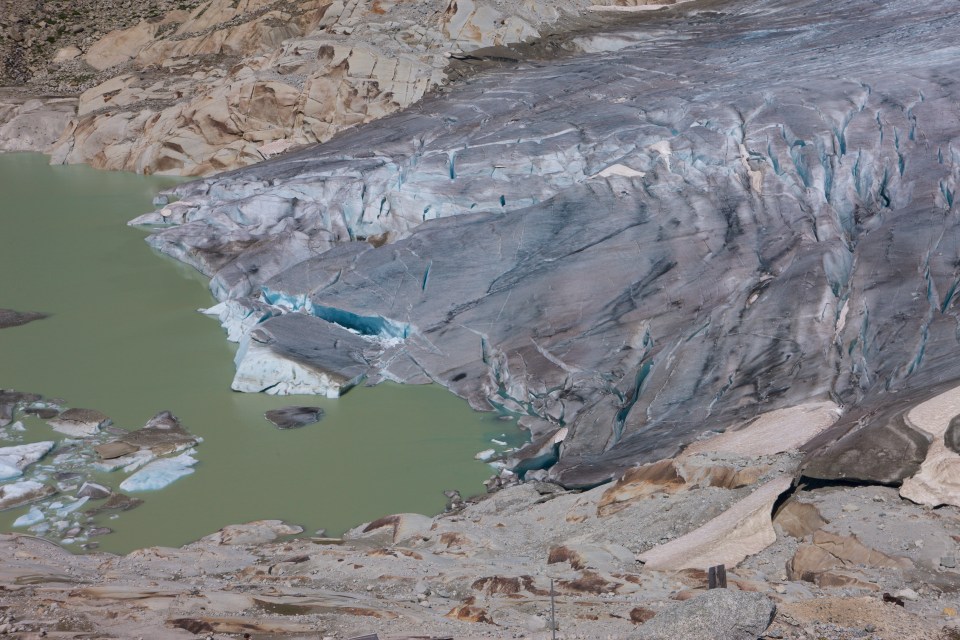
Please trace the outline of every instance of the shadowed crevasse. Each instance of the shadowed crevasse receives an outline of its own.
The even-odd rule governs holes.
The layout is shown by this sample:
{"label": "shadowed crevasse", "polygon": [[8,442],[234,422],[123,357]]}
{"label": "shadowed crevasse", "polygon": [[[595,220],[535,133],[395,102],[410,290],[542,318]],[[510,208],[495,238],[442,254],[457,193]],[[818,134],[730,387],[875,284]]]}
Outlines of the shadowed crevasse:
{"label": "shadowed crevasse", "polygon": [[[829,398],[845,407],[845,417],[809,446],[808,476],[835,476],[863,440],[888,457],[882,482],[898,482],[924,458],[925,438],[902,424],[901,412],[959,378],[956,292],[960,277],[960,237],[955,199],[960,173],[959,52],[954,41],[960,19],[949,2],[754,0],[735,3],[689,4],[621,29],[635,37],[593,36],[633,44],[617,50],[529,64],[475,78],[456,89],[326,143],[231,173],[179,186],[174,203],[136,222],[172,224],[150,236],[151,245],[206,272],[218,297],[252,310],[274,299],[291,323],[361,319],[374,335],[355,366],[366,366],[368,380],[437,381],[480,408],[499,406],[570,428],[550,476],[571,488],[598,484],[636,463],[672,454],[701,434],[769,410]],[[270,346],[278,354],[304,351],[276,334]],[[388,239],[376,247],[357,238]]]}

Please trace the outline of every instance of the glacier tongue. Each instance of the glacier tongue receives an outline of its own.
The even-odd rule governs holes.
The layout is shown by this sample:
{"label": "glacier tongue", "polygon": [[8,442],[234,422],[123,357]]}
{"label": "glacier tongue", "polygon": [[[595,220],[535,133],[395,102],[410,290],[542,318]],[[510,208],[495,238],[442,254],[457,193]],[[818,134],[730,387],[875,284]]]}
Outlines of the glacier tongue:
{"label": "glacier tongue", "polygon": [[[819,477],[874,477],[876,455],[850,458],[869,444],[888,458],[885,481],[900,481],[923,459],[925,438],[902,421],[904,407],[960,379],[957,361],[960,222],[955,195],[960,187],[960,71],[952,35],[960,29],[960,16],[948,0],[823,3],[806,0],[745,0],[735,10],[706,14],[690,4],[594,35],[597,53],[526,63],[478,77],[410,109],[314,146],[238,171],[179,186],[167,220],[183,223],[156,232],[149,242],[212,276],[215,295],[228,302],[217,312],[240,347],[237,389],[339,393],[359,379],[436,380],[480,408],[502,407],[570,428],[551,476],[569,486],[592,486],[636,463],[673,453],[707,429],[717,429],[780,408],[831,399],[847,412],[817,443],[806,472]],[[377,318],[405,328],[393,343],[368,341],[338,325],[376,334]]]}

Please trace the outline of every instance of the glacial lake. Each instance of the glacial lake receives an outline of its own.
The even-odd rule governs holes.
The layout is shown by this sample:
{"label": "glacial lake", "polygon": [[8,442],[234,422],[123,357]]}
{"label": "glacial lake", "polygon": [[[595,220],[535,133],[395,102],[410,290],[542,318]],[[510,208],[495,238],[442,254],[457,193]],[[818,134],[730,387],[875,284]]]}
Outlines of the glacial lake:
{"label": "glacial lake", "polygon": [[[227,525],[261,519],[279,519],[304,526],[306,536],[323,527],[330,536],[382,515],[401,512],[437,513],[445,507],[444,489],[458,489],[466,496],[484,491],[481,483],[493,473],[489,466],[473,459],[476,452],[490,448],[493,437],[517,445],[524,439],[513,423],[470,410],[466,403],[440,387],[391,385],[355,389],[337,401],[313,396],[279,397],[231,392],[235,346],[227,342],[218,322],[196,312],[215,303],[201,274],[153,251],[144,243],[145,231],[125,226],[128,220],[151,209],[155,192],[174,183],[172,179],[96,171],[84,166],[50,167],[44,155],[0,153],[0,308],[46,312],[51,317],[22,326],[0,330],[0,387],[62,400],[64,406],[96,409],[110,416],[116,426],[136,430],[160,410],[171,410],[191,433],[202,437],[194,473],[161,490],[134,494],[146,503],[117,517],[97,516],[97,522],[115,532],[95,539],[103,550],[121,553],[149,545],[180,546]],[[327,413],[320,423],[281,432],[263,418],[264,411],[290,405],[320,405]],[[64,439],[37,417],[28,417],[18,443]],[[0,512],[0,531],[29,531],[11,524],[30,507]],[[95,479],[116,487],[127,474],[100,472]]]}

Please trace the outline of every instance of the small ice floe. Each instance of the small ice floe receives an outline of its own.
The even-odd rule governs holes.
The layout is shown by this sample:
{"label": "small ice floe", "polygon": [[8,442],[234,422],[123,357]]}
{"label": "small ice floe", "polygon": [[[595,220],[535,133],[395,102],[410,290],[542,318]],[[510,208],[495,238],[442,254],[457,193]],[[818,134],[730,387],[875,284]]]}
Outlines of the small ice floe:
{"label": "small ice floe", "polygon": [[129,477],[120,484],[120,489],[124,491],[146,491],[162,489],[178,479],[194,472],[193,466],[198,462],[191,454],[195,452],[191,450],[179,456],[153,461]]}
{"label": "small ice floe", "polygon": [[85,505],[89,499],[88,497],[84,497],[74,502],[56,509],[56,515],[62,518]]}
{"label": "small ice floe", "polygon": [[47,441],[0,448],[0,481],[20,476],[25,468],[43,458],[56,444],[52,441]]}
{"label": "small ice floe", "polygon": [[492,458],[497,452],[493,449],[488,449],[477,453],[474,457],[475,459],[486,462]]}
{"label": "small ice floe", "polygon": [[94,469],[106,472],[110,472],[122,469],[129,473],[135,471],[152,460],[157,456],[151,451],[146,449],[137,451],[131,454],[99,462],[92,465]]}
{"label": "small ice floe", "polygon": [[28,527],[44,521],[44,514],[36,507],[31,507],[31,509],[25,514],[16,519],[13,523],[12,527]]}
{"label": "small ice floe", "polygon": [[56,489],[47,485],[33,481],[27,480],[10,484],[0,485],[0,510],[9,509],[40,500],[56,493]]}

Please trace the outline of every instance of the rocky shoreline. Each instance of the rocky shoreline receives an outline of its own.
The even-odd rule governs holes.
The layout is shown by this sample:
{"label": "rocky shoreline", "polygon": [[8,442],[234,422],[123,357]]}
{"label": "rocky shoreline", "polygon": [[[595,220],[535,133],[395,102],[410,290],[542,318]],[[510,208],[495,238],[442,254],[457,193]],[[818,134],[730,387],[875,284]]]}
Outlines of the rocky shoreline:
{"label": "rocky shoreline", "polygon": [[[792,484],[803,458],[796,449],[755,456],[768,443],[759,429],[748,426],[700,443],[695,452],[636,468],[614,483],[582,492],[532,480],[466,501],[439,517],[398,514],[356,527],[341,538],[295,537],[303,529],[273,520],[233,526],[178,549],[148,548],[121,557],[95,553],[76,557],[32,536],[0,535],[0,548],[9,560],[0,567],[0,605],[8,632],[23,638],[80,638],[95,630],[110,637],[188,638],[250,635],[254,637],[353,638],[375,633],[379,638],[549,638],[551,580],[560,638],[695,638],[705,620],[723,638],[870,639],[950,639],[957,634],[960,579],[957,563],[960,511],[954,507],[932,509],[908,502],[889,486]],[[707,593],[707,566],[726,563],[728,596]],[[761,605],[776,611],[771,620],[751,612]],[[755,516],[729,519],[745,507]],[[754,445],[754,455],[743,454],[747,443]]]}

